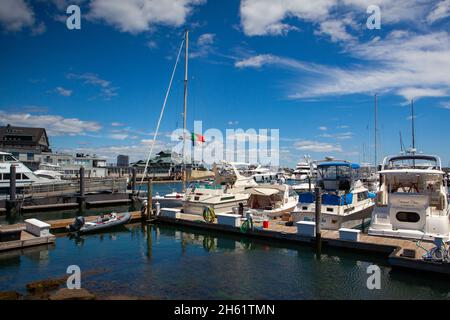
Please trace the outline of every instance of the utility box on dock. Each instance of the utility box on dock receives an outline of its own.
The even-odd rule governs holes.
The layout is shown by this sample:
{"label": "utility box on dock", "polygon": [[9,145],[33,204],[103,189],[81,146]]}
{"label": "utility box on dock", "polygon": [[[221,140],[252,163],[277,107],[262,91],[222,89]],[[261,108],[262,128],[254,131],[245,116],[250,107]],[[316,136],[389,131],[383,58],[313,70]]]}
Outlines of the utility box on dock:
{"label": "utility box on dock", "polygon": [[297,223],[296,221],[297,230],[297,234],[302,236],[315,237],[316,229],[316,227],[315,222],[311,221],[298,221]]}
{"label": "utility box on dock", "polygon": [[223,214],[218,214],[216,215],[217,219],[217,223],[221,225],[226,225],[236,227],[241,227],[241,220],[242,216],[237,214],[231,214],[221,213]]}
{"label": "utility box on dock", "polygon": [[50,236],[50,225],[44,222],[37,219],[27,219],[26,221],[25,219],[26,230],[27,232],[32,234],[37,237],[41,237]]}
{"label": "utility box on dock", "polygon": [[160,211],[160,216],[175,219],[180,219],[181,215],[181,211],[180,209],[168,208],[162,208]]}
{"label": "utility box on dock", "polygon": [[344,228],[340,228],[339,231],[339,236],[340,240],[351,241],[357,242],[360,241],[360,236],[361,230],[351,229]]}

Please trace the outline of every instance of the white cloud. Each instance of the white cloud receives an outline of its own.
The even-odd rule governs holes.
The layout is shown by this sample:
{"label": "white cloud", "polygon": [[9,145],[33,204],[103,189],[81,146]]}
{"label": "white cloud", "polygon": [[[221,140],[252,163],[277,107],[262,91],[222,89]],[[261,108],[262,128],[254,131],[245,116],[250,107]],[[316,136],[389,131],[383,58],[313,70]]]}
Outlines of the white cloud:
{"label": "white cloud", "polygon": [[71,73],[67,74],[67,79],[79,80],[84,82],[82,83],[100,87],[100,92],[99,96],[107,100],[118,95],[117,90],[120,88],[112,86],[111,82],[100,78],[97,74],[91,73],[78,74]]}
{"label": "white cloud", "polygon": [[211,53],[215,52],[214,51],[213,45],[215,41],[216,37],[216,35],[212,33],[206,33],[199,36],[195,44],[192,48],[190,55],[191,58],[206,57]]}
{"label": "white cloud", "polygon": [[334,144],[315,141],[305,140],[304,141],[300,141],[295,144],[295,148],[302,151],[315,152],[319,153],[330,152],[342,152],[342,147],[338,144],[334,145]]}
{"label": "white cloud", "polygon": [[111,126],[116,127],[120,127],[125,125],[125,124],[118,122],[113,122],[112,121]]}
{"label": "white cloud", "polygon": [[66,89],[62,87],[57,87],[55,90],[59,95],[67,97],[71,96],[73,92],[72,90]]}
{"label": "white cloud", "polygon": [[148,48],[153,49],[157,48],[158,46],[157,42],[152,40],[151,40],[146,43],[148,44],[146,44]]}
{"label": "white cloud", "polygon": [[333,134],[325,133],[319,136],[325,138],[330,138],[340,140],[347,140],[352,138],[353,137],[353,133],[351,132],[346,132],[342,133],[337,133]]}
{"label": "white cloud", "polygon": [[348,41],[354,39],[352,35],[347,32],[346,27],[344,20],[328,20],[320,23],[320,26],[318,31],[314,31],[316,35],[325,34],[329,36],[330,36],[332,42],[344,41]]}
{"label": "white cloud", "polygon": [[92,0],[90,5],[89,18],[104,21],[123,32],[138,33],[151,30],[154,25],[180,26],[184,24],[188,15],[192,12],[193,8],[198,5],[204,4],[207,0],[173,0],[169,1],[165,0]]}
{"label": "white cloud", "polygon": [[446,101],[448,102],[442,102],[440,103],[441,107],[445,109],[449,109],[450,111],[450,101]]}
{"label": "white cloud", "polygon": [[326,131],[329,129],[325,126],[320,126],[318,129],[322,131]]}
{"label": "white cloud", "polygon": [[[346,14],[353,12],[362,17],[368,17],[366,10],[369,5],[378,5],[381,10],[382,24],[393,24],[401,22],[417,23],[425,19],[426,14],[431,14],[429,20],[438,19],[447,15],[447,4],[439,4],[435,9],[432,1],[386,0],[337,0],[241,0],[240,12],[242,29],[247,36],[282,35],[295,26],[286,24],[285,20],[294,18],[311,23],[319,27],[319,33],[325,33],[330,35],[333,41],[346,41],[352,39],[343,26],[347,25],[357,28],[357,23]],[[362,27],[366,20],[358,18],[359,23]]]}
{"label": "white cloud", "polygon": [[30,6],[23,0],[2,0],[0,3],[0,23],[7,31],[14,32],[20,31],[24,28],[33,26],[35,22],[34,12]]}
{"label": "white cloud", "polygon": [[397,30],[390,33],[383,39],[377,38],[365,43],[352,42],[346,46],[345,51],[349,55],[361,62],[357,64],[334,66],[321,65],[268,54],[260,54],[245,58],[234,63],[236,67],[241,68],[249,67],[260,68],[266,65],[271,65],[297,71],[300,77],[308,78],[308,81],[290,81],[291,98],[309,98],[334,95],[358,94],[362,93],[371,94],[375,92],[381,93],[390,91],[407,99],[425,97],[441,97],[450,95],[450,78],[447,73],[450,68],[450,35],[446,32],[434,32],[427,34],[417,34],[405,31]]}
{"label": "white cloud", "polygon": [[428,15],[427,17],[427,21],[432,24],[432,23],[450,16],[450,0],[443,0],[445,1],[440,1]]}
{"label": "white cloud", "polygon": [[124,140],[128,138],[129,136],[128,134],[122,133],[113,133],[109,135],[109,138],[116,140]]}
{"label": "white cloud", "polygon": [[291,29],[295,27],[281,22],[286,18],[293,17],[309,21],[316,21],[321,20],[328,16],[330,10],[335,4],[336,0],[317,0],[313,1],[307,0],[242,0],[240,7],[241,22],[245,34],[250,36],[271,35],[280,35],[284,34]]}
{"label": "white cloud", "polygon": [[34,127],[41,127],[46,129],[49,135],[57,136],[68,135],[74,136],[77,135],[84,135],[88,132],[96,132],[100,130],[102,126],[98,123],[93,121],[84,121],[77,118],[66,118],[56,115],[34,115],[27,113],[6,113],[0,110],[0,123],[3,125],[9,124],[17,126]]}

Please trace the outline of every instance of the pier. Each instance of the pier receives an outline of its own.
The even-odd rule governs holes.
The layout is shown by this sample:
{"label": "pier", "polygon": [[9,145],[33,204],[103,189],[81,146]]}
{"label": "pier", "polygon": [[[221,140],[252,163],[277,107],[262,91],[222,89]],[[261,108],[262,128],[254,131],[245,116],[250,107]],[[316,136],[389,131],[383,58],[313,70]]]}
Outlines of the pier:
{"label": "pier", "polygon": [[[341,239],[338,231],[330,230],[321,230],[321,244],[323,248],[330,247],[386,256],[388,263],[394,267],[420,271],[426,271],[450,276],[450,265],[428,262],[421,259],[422,253],[414,240],[402,239],[369,235],[361,233],[357,241],[352,241]],[[238,227],[217,223],[217,219],[214,223],[205,222],[201,216],[189,214],[179,213],[179,218],[158,215],[150,218],[142,215],[141,211],[133,211],[130,223],[140,222],[147,223],[156,223],[177,225],[224,233],[238,234],[244,237],[255,237],[267,240],[274,240],[313,246],[316,246],[316,236],[298,235],[296,226],[287,226],[280,220],[272,220],[267,228],[263,228],[262,222],[254,222],[254,229],[249,229],[244,232]],[[55,243],[55,236],[43,237],[36,237],[23,230],[20,240],[14,241],[0,242],[0,253],[10,250],[46,244]],[[73,218],[46,221],[50,226],[50,230],[61,236],[65,234],[66,226],[73,223]],[[25,223],[0,227],[4,229],[25,229]],[[422,242],[421,246],[429,251],[434,245],[430,242]],[[86,216],[85,221],[94,221],[99,216]]]}
{"label": "pier", "polygon": [[[360,239],[357,241],[351,241],[340,239],[339,231],[327,230],[321,230],[322,247],[331,247],[362,252],[370,254],[381,254],[386,256],[388,262],[391,266],[401,268],[419,271],[426,271],[446,275],[450,275],[450,265],[424,261],[421,259],[422,253],[414,240],[375,236],[364,234],[360,234]],[[157,223],[166,223],[221,232],[239,234],[244,236],[255,237],[266,239],[271,239],[315,246],[316,244],[316,238],[297,234],[297,230],[296,226],[287,226],[277,222],[277,220],[271,221],[268,228],[262,229],[262,223],[255,222],[255,228],[247,230],[244,234],[240,227],[236,227],[215,223],[208,223],[204,221],[201,216],[181,213],[179,218],[175,218],[163,216],[158,216],[154,222]],[[421,242],[421,246],[428,250],[435,246],[431,242]],[[413,257],[409,257],[411,253],[415,253]]]}

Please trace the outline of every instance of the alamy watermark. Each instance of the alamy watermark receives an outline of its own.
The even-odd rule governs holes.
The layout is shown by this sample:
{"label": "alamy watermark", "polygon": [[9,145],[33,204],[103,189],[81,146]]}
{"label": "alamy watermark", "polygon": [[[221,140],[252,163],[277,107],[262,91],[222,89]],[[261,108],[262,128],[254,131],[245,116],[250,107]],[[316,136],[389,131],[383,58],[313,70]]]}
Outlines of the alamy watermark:
{"label": "alamy watermark", "polygon": [[71,265],[67,267],[66,273],[70,275],[67,279],[66,284],[68,289],[80,289],[81,287],[81,270],[79,266],[77,265]]}
{"label": "alamy watermark", "polygon": [[381,269],[376,265],[369,265],[367,268],[366,273],[370,275],[367,279],[366,284],[366,285],[369,290],[373,290],[375,289],[380,290],[381,288]]}
{"label": "alamy watermark", "polygon": [[279,166],[279,129],[255,129],[251,128],[244,131],[243,129],[226,129],[225,136],[221,130],[214,128],[207,129],[203,132],[202,121],[194,121],[194,128],[193,132],[177,129],[171,133],[171,138],[172,142],[177,142],[172,151],[179,154],[183,154],[186,160],[191,160],[209,165],[217,164],[223,161],[233,162],[258,163],[264,165]]}

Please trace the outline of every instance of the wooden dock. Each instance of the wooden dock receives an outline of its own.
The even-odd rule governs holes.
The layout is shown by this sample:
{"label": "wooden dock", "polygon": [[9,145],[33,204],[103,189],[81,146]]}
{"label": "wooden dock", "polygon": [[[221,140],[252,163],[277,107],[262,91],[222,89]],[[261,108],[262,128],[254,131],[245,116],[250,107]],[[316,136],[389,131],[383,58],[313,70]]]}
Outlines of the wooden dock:
{"label": "wooden dock", "polygon": [[[25,231],[25,226],[24,222],[19,224],[2,226],[2,230],[15,229],[22,229],[20,237],[20,240],[9,241],[5,242],[0,242],[0,253],[16,249],[21,249],[29,247],[47,244],[51,244],[55,243],[56,236],[52,235],[45,237],[37,237]],[[67,225],[73,224],[74,218],[67,219],[61,219],[48,221],[44,221],[50,225],[50,230],[54,231],[58,231],[65,230]],[[131,212],[131,218],[130,222],[134,222],[142,220],[142,215],[140,211]],[[89,216],[85,217],[85,221],[93,221],[99,217],[97,216]]]}
{"label": "wooden dock", "polygon": [[[405,239],[360,234],[360,242],[340,240],[338,231],[326,230],[322,230],[322,243],[324,247],[332,247],[353,250],[370,254],[371,253],[382,254],[386,255],[389,264],[395,267],[399,267],[413,270],[426,271],[450,275],[450,264],[445,264],[423,261],[421,258],[425,251],[417,246],[417,241]],[[315,245],[315,237],[310,237],[298,235],[296,226],[287,226],[282,222],[275,221],[270,221],[269,228],[263,229],[261,223],[254,223],[254,230],[248,230],[245,234],[246,236],[308,244]],[[180,219],[175,219],[161,216],[157,217],[156,222],[163,223],[167,223],[191,227],[243,235],[240,228],[214,223],[208,223],[204,221],[201,216],[181,213]],[[408,258],[403,256],[404,250],[415,250],[417,255],[413,258]],[[432,249],[434,244],[430,242],[421,242],[421,246],[428,250]]]}
{"label": "wooden dock", "polygon": [[[418,247],[415,240],[411,240],[360,234],[360,241],[347,241],[339,239],[339,231],[322,230],[322,239],[323,247],[332,247],[358,251],[370,254],[384,254],[387,258],[388,263],[392,266],[414,270],[431,272],[450,275],[450,264],[442,264],[423,261],[420,257],[426,252]],[[263,229],[261,223],[254,223],[254,229],[243,233],[240,228],[214,223],[206,223],[201,216],[181,213],[180,219],[176,219],[160,216],[154,218],[151,222],[160,223],[166,223],[221,232],[239,234],[243,236],[253,237],[313,245],[315,244],[315,238],[298,235],[296,226],[286,226],[283,222],[275,220],[270,222],[269,228]],[[55,236],[45,237],[36,237],[23,230],[19,241],[0,242],[0,252],[21,248],[52,243],[55,243]],[[49,224],[52,231],[58,231],[65,230],[66,226],[74,222],[74,218],[45,221]],[[133,211],[130,222],[144,221],[140,211]],[[404,250],[416,250],[416,255],[413,259],[403,256]],[[429,251],[434,245],[430,242],[421,242],[421,246]],[[25,224],[17,224],[12,226],[3,226],[3,228],[25,228]],[[99,217],[98,216],[89,216],[84,219],[91,222]]]}
{"label": "wooden dock", "polygon": [[46,236],[40,237],[35,236],[25,230],[25,225],[15,225],[10,227],[8,226],[2,226],[3,231],[9,229],[7,228],[12,228],[17,229],[18,227],[23,229],[21,232],[19,240],[16,240],[4,242],[0,242],[0,252],[12,250],[17,249],[22,249],[28,247],[55,243],[55,236],[53,235]]}

